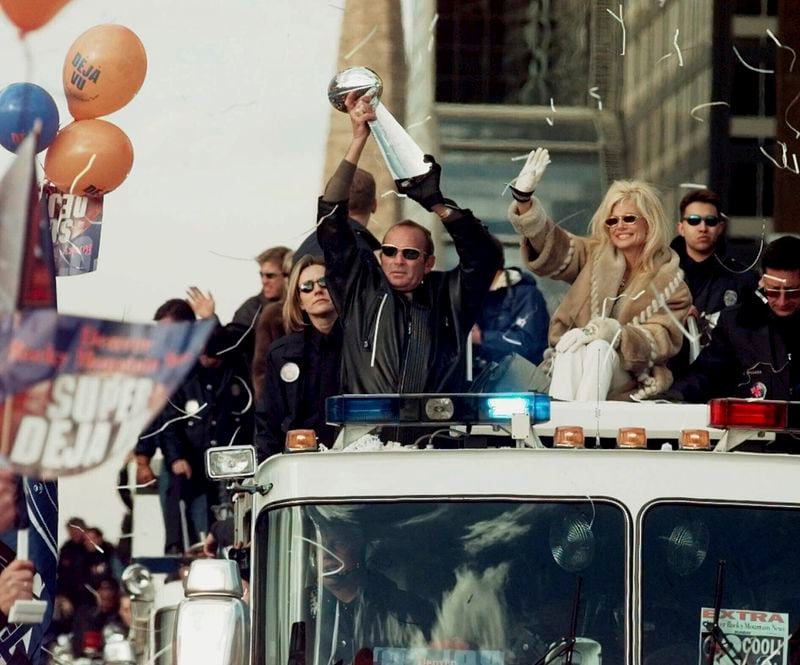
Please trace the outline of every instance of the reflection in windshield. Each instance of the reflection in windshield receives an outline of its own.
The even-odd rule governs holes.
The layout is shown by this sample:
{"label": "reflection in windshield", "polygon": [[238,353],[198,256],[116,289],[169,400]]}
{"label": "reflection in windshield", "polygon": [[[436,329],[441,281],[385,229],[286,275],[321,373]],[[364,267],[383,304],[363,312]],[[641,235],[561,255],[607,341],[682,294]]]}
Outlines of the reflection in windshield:
{"label": "reflection in windshield", "polygon": [[[720,625],[724,636],[733,651],[742,654],[734,660],[738,663],[796,663],[800,657],[795,641],[800,625],[800,577],[797,572],[797,553],[800,547],[800,511],[777,508],[671,504],[655,506],[646,513],[644,524],[642,560],[642,652],[644,665],[695,665],[700,661],[701,641],[712,621],[719,562],[725,561]],[[714,661],[727,664],[731,660],[720,656]]]}
{"label": "reflection in windshield", "polygon": [[[576,663],[623,663],[625,648],[625,523],[622,511],[614,505],[583,501],[556,503],[471,502],[322,505],[283,508],[261,516],[258,526],[261,542],[267,542],[267,560],[255,564],[267,572],[255,602],[266,610],[266,624],[253,627],[263,635],[267,663],[285,665],[299,651],[298,635],[304,635],[305,665],[365,664],[394,665],[532,665],[570,634],[576,573],[579,569],[583,583],[576,625]],[[563,656],[551,662],[564,663]]]}

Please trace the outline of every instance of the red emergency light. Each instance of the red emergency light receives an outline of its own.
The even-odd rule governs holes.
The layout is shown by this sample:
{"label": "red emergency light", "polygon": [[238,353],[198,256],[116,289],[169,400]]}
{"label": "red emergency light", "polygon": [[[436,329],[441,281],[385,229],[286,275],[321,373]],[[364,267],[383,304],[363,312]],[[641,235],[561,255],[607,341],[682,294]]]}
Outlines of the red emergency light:
{"label": "red emergency light", "polygon": [[709,426],[724,429],[743,429],[773,431],[782,431],[790,429],[789,424],[790,402],[782,401],[752,400],[727,398],[711,400],[709,404],[710,410]]}

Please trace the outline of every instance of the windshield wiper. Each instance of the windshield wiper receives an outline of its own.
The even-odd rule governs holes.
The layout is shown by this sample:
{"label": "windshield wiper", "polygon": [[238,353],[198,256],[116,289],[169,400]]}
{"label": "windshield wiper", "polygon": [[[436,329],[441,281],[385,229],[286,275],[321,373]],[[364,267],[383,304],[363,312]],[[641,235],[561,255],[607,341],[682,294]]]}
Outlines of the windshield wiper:
{"label": "windshield wiper", "polygon": [[715,588],[715,592],[713,621],[703,623],[704,628],[708,631],[711,642],[706,659],[706,665],[713,665],[715,655],[717,646],[731,662],[744,661],[741,654],[733,645],[724,631],[719,625],[719,616],[721,611],[724,577],[725,561],[719,559],[717,569],[717,576]]}
{"label": "windshield wiper", "polygon": [[553,662],[558,658],[564,655],[564,665],[572,665],[572,660],[576,642],[577,622],[581,596],[582,584],[582,577],[577,575],[575,594],[574,592],[568,635],[558,640],[550,647],[545,652],[542,657],[535,662],[534,665],[548,665]]}

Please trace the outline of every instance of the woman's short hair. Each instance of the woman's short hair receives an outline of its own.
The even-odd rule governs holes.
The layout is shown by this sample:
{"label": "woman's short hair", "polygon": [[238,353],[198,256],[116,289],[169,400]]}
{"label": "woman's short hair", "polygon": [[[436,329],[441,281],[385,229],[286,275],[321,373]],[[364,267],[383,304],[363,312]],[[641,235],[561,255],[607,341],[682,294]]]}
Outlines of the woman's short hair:
{"label": "woman's short hair", "polygon": [[283,304],[283,324],[287,333],[302,331],[308,322],[300,305],[300,294],[299,290],[300,274],[309,266],[316,265],[325,266],[324,259],[319,256],[305,255],[299,259],[292,269],[289,279],[287,290],[287,295]]}
{"label": "woman's short hair", "polygon": [[654,269],[654,260],[660,253],[668,251],[671,238],[671,229],[658,193],[654,187],[646,182],[634,180],[617,180],[612,183],[590,222],[590,237],[601,247],[611,245],[610,235],[604,221],[609,217],[614,206],[621,201],[630,200],[639,210],[643,216],[647,228],[645,244],[639,260],[639,266],[635,268],[635,272],[648,272]]}

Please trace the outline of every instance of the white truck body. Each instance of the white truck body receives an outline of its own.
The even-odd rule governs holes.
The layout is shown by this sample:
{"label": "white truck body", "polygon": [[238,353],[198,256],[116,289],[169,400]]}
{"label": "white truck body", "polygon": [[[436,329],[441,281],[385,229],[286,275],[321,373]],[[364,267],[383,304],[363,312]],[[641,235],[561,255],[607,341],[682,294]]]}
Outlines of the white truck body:
{"label": "white truck body", "polygon": [[[397,448],[355,452],[354,447],[324,452],[288,453],[271,457],[239,489],[247,499],[237,502],[239,529],[247,526],[250,541],[248,606],[242,606],[238,584],[230,581],[230,562],[206,562],[178,609],[170,662],[193,663],[202,652],[220,664],[283,665],[531,665],[550,663],[644,665],[713,663],[792,663],[800,654],[794,633],[800,631],[800,577],[796,564],[800,538],[800,455],[676,450],[662,444],[686,428],[707,430],[718,446],[731,432],[709,428],[709,406],[601,403],[597,404],[552,403],[550,421],[535,424],[534,446],[558,425],[583,425],[587,439],[612,437],[618,427],[645,426],[653,449],[577,449],[524,447],[446,450]],[[208,612],[225,618],[225,637],[211,629]],[[775,434],[755,431],[747,437],[769,442]]]}

